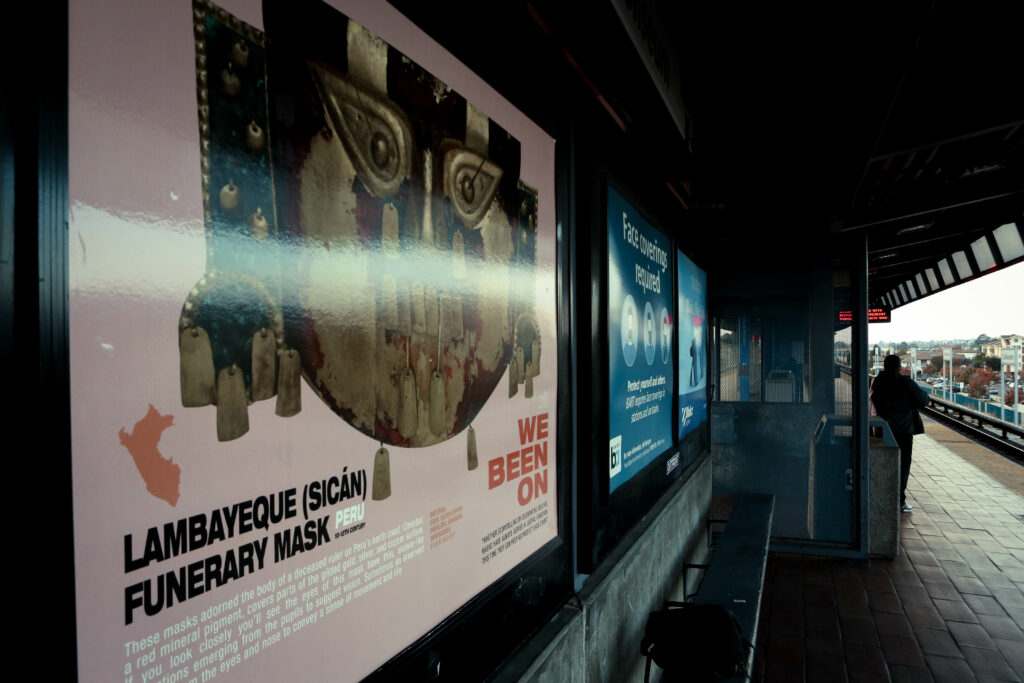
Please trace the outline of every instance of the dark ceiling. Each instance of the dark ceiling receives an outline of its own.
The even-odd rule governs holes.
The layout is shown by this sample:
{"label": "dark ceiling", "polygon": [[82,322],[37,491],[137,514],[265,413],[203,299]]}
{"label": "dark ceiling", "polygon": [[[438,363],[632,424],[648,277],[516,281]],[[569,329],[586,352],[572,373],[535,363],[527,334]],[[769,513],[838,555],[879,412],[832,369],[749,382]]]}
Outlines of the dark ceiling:
{"label": "dark ceiling", "polygon": [[740,11],[725,3],[660,2],[675,36],[687,101],[694,118],[695,191],[698,206],[723,207],[726,214],[748,219],[758,216],[754,225],[780,227],[788,223],[808,229],[826,229],[846,235],[868,234],[870,291],[874,300],[954,252],[963,250],[993,228],[1024,216],[1024,64],[1023,3],[976,5],[918,1],[894,3],[820,3],[817,9],[780,8],[779,3],[762,3]]}
{"label": "dark ceiling", "polygon": [[[1018,37],[1024,22],[1024,2],[973,4],[920,0],[804,4],[695,2],[672,0],[625,0],[625,5],[651,12],[659,31],[674,51],[692,135],[686,140],[678,133],[609,0],[521,0],[504,3],[464,3],[447,15],[473,17],[488,26],[535,24],[546,41],[598,98],[635,149],[649,149],[650,165],[705,234],[703,247],[747,245],[752,252],[799,255],[807,245],[857,243],[867,234],[869,249],[869,285],[873,302],[948,256],[963,249],[971,260],[970,243],[1024,214],[1024,41]],[[421,23],[432,12],[413,2],[392,1]],[[479,50],[487,51],[494,36],[483,31]],[[465,27],[449,31],[465,43]],[[973,278],[985,273],[972,259]],[[534,52],[542,47],[525,41],[523,47]],[[996,254],[997,268],[1008,264]],[[936,291],[928,285],[917,296]]]}

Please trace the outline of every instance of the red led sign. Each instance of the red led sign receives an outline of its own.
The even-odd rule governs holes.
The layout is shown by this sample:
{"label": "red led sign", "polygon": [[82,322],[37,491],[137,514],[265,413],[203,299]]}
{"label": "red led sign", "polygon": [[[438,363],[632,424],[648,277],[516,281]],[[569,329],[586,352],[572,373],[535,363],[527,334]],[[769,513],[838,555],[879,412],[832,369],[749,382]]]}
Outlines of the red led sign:
{"label": "red led sign", "polygon": [[[870,307],[867,311],[869,323],[886,323],[891,322],[891,309],[887,307]],[[853,320],[853,314],[852,310],[840,310],[837,314],[837,322],[848,324],[852,324]]]}
{"label": "red led sign", "polygon": [[870,307],[868,310],[868,323],[886,323],[891,322],[891,309],[884,307]]}

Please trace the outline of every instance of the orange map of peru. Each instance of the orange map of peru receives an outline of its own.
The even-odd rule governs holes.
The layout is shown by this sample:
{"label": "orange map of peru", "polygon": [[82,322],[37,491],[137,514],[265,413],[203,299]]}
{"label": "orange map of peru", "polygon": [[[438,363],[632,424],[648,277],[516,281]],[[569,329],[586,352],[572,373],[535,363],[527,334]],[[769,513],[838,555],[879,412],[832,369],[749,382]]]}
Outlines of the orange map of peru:
{"label": "orange map of peru", "polygon": [[122,427],[119,432],[120,442],[130,453],[138,470],[146,484],[147,490],[153,495],[168,502],[171,506],[175,506],[179,498],[179,489],[181,469],[171,458],[164,458],[157,447],[164,430],[173,425],[173,415],[161,415],[150,403],[148,413],[135,424],[130,434]]}

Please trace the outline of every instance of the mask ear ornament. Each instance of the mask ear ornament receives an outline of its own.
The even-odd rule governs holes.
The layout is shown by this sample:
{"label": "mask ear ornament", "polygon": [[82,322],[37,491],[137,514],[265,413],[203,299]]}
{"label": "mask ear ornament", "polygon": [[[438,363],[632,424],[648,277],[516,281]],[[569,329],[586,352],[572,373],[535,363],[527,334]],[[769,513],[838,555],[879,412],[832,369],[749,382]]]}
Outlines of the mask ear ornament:
{"label": "mask ear ornament", "polygon": [[[447,398],[444,377],[440,370],[441,366],[443,350],[441,320],[436,313],[438,330],[436,361],[435,368],[431,375],[430,384],[428,421],[431,432],[438,437],[446,434],[447,410]],[[435,294],[428,302],[433,310],[437,310],[438,298]]]}
{"label": "mask ear ornament", "polygon": [[199,407],[214,403],[216,393],[215,374],[212,351],[208,334],[202,327],[190,327],[181,330],[179,337],[181,399],[183,407]]}
{"label": "mask ear ornament", "polygon": [[377,501],[387,499],[391,494],[390,465],[389,451],[381,444],[375,455],[374,460],[372,487],[371,499]]}
{"label": "mask ear ornament", "polygon": [[219,441],[226,441],[233,440],[242,436],[249,430],[249,423],[247,411],[248,402],[242,370],[235,364],[230,367],[223,369],[219,372],[217,382],[217,436]]}
{"label": "mask ear ornament", "polygon": [[408,440],[415,436],[418,428],[418,402],[415,375],[411,367],[407,366],[403,371],[399,383],[399,396],[398,421],[399,433]]}
{"label": "mask ear ornament", "polygon": [[275,336],[265,327],[254,335],[252,345],[252,397],[254,401],[269,399],[276,394],[276,369],[277,341]]}
{"label": "mask ear ornament", "polygon": [[301,392],[300,387],[301,365],[299,352],[293,349],[286,349],[281,352],[278,370],[278,389],[275,413],[281,417],[291,417],[301,412]]}
{"label": "mask ear ornament", "polygon": [[466,275],[465,249],[464,238],[461,231],[456,231],[452,236],[452,277],[459,280],[465,279]]}
{"label": "mask ear ornament", "polygon": [[425,299],[425,291],[422,282],[417,281],[412,284],[411,290],[412,296],[411,306],[412,312],[412,332],[419,334],[425,334],[427,329],[427,303]]}
{"label": "mask ear ornament", "polygon": [[424,306],[424,331],[433,333],[435,330],[440,336],[439,299],[437,291],[433,286],[427,286],[424,290],[423,300]]}
{"label": "mask ear ornament", "polygon": [[453,339],[453,323],[452,300],[451,296],[448,292],[442,291],[438,295],[439,303],[439,326],[440,324],[439,337],[446,339]]}
{"label": "mask ear ornament", "polygon": [[514,354],[509,363],[509,369],[508,374],[509,380],[508,397],[511,398],[515,396],[518,391],[519,377],[517,361]]}
{"label": "mask ear ornament", "polygon": [[410,337],[412,332],[410,304],[410,292],[408,284],[403,280],[399,280],[396,284],[397,332],[404,337]]}
{"label": "mask ear ornament", "polygon": [[385,273],[381,278],[380,285],[380,323],[382,328],[389,331],[397,332],[399,329],[399,310],[397,285],[395,279],[389,274]]}
{"label": "mask ear ornament", "polygon": [[390,259],[398,259],[400,256],[400,240],[399,217],[398,212],[394,204],[390,202],[385,204],[382,210],[381,231],[381,250],[384,255]]}
{"label": "mask ear ornament", "polygon": [[440,436],[445,433],[446,410],[445,409],[446,399],[444,379],[442,373],[436,368],[431,375],[430,385],[429,424],[431,432],[435,435]]}
{"label": "mask ear ornament", "polygon": [[454,293],[451,296],[451,321],[450,328],[451,338],[455,340],[462,340],[464,337],[463,308],[461,295]]}
{"label": "mask ear ornament", "polygon": [[475,429],[470,425],[467,430],[467,469],[470,471],[477,469],[478,465],[478,456]]}

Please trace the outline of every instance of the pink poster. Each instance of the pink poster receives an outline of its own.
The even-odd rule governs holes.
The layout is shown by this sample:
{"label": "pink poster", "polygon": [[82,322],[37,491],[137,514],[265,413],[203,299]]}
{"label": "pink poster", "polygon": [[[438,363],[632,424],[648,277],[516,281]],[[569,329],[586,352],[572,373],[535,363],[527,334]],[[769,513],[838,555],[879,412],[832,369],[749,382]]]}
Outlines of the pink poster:
{"label": "pink poster", "polygon": [[71,4],[69,86],[70,297],[72,432],[79,674],[82,681],[359,680],[405,648],[557,535],[554,140],[384,2],[334,1],[330,7],[254,1],[142,3],[118,0],[96,5]]}

